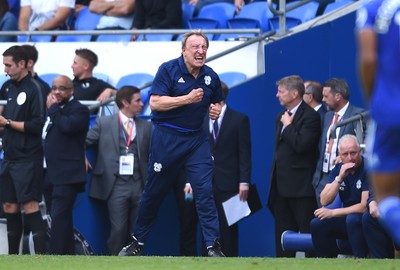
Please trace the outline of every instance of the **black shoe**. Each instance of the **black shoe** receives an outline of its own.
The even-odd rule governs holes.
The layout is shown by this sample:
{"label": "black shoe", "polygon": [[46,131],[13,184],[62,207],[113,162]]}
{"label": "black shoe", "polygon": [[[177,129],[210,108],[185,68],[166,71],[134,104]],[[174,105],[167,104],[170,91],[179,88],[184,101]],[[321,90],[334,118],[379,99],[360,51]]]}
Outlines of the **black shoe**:
{"label": "black shoe", "polygon": [[139,243],[135,237],[133,236],[131,236],[131,242],[126,246],[122,248],[118,255],[119,256],[140,256],[142,252],[143,248],[144,245]]}
{"label": "black shoe", "polygon": [[215,240],[214,243],[214,245],[207,248],[207,255],[210,257],[225,257],[225,256],[221,250],[221,245],[218,240]]}

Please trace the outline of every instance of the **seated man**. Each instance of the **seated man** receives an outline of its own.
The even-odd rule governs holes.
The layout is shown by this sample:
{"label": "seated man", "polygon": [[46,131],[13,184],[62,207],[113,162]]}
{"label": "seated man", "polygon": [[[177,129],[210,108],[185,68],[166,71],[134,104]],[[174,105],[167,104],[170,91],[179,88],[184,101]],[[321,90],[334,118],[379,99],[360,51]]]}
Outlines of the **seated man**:
{"label": "seated man", "polygon": [[127,30],[131,28],[133,21],[134,16],[135,0],[90,0],[89,7],[90,11],[94,13],[103,15],[100,19],[96,29],[101,30]]}
{"label": "seated man", "polygon": [[[361,223],[362,215],[366,210],[367,201],[369,193],[366,165],[357,138],[353,135],[346,134],[340,139],[338,148],[341,162],[334,167],[329,176],[329,182],[321,192],[321,201],[322,207],[315,211],[315,218],[311,221],[310,225],[312,240],[314,246],[318,257],[337,257],[340,251],[336,243],[336,239],[348,239],[354,256],[362,258],[366,257],[368,253],[368,249],[361,230],[359,230]],[[331,209],[324,207],[333,202],[338,193],[343,204],[342,208]]]}
{"label": "seated man", "polygon": [[67,25],[67,21],[71,13],[74,8],[75,2],[74,0],[56,1],[32,0],[21,0],[21,6],[19,15],[18,26],[19,30],[23,31],[44,30],[53,30],[66,29]]}

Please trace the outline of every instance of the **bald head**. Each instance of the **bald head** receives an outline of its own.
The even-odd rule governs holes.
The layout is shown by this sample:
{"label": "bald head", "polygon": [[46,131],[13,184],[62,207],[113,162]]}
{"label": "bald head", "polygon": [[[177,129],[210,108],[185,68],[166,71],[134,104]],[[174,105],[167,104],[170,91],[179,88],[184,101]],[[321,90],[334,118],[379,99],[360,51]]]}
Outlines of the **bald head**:
{"label": "bald head", "polygon": [[59,103],[64,103],[68,101],[71,97],[73,94],[73,85],[72,81],[68,76],[64,75],[59,75],[61,76],[58,76],[53,80],[52,87],[51,86],[52,93],[56,98]]}

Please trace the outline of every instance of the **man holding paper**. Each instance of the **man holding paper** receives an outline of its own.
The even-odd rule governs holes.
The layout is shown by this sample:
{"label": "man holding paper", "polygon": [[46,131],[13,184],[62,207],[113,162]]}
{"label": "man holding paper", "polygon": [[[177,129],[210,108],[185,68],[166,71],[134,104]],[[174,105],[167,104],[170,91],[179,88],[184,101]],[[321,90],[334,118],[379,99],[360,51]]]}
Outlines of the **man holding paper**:
{"label": "man holding paper", "polygon": [[[234,196],[238,195],[241,201],[246,201],[248,195],[249,185],[251,177],[251,149],[250,124],[248,116],[231,109],[226,105],[225,101],[221,101],[222,110],[219,118],[215,121],[207,118],[204,124],[204,128],[210,135],[210,145],[214,160],[213,193],[217,208],[219,218],[222,250],[226,256],[231,257],[238,256],[238,224],[236,223],[229,227],[222,203]],[[221,82],[223,96],[226,101],[229,90],[225,83]]]}

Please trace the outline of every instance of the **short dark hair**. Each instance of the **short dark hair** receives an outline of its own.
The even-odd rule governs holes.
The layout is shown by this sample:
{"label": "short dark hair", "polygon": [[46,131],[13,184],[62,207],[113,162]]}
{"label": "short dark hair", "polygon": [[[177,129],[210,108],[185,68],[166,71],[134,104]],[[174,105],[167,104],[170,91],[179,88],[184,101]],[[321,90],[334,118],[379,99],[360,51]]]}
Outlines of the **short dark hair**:
{"label": "short dark hair", "polygon": [[90,63],[91,67],[94,68],[98,63],[98,58],[96,54],[92,51],[88,49],[77,49],[76,51],[75,49],[75,54],[80,57],[86,60]]}
{"label": "short dark hair", "polygon": [[349,87],[347,83],[344,79],[335,78],[331,78],[325,82],[324,87],[330,87],[333,94],[340,93],[344,99],[349,100],[350,96],[350,91]]}
{"label": "short dark hair", "polygon": [[305,89],[305,93],[310,94],[311,94],[314,100],[319,103],[322,103],[323,95],[323,91],[322,86],[319,82],[311,80],[312,81],[305,81],[309,83]]}
{"label": "short dark hair", "polygon": [[277,86],[282,85],[284,85],[287,89],[288,91],[292,91],[297,90],[299,94],[300,97],[303,97],[305,90],[304,83],[301,77],[297,75],[290,75],[292,76],[287,76],[277,81],[276,84]]}
{"label": "short dark hair", "polygon": [[229,93],[229,88],[222,80],[221,82],[222,94],[225,101]]}
{"label": "short dark hair", "polygon": [[3,56],[11,56],[16,64],[21,61],[25,61],[25,67],[27,67],[27,63],[29,59],[25,49],[24,50],[21,46],[15,45],[13,46],[12,46],[5,51],[3,52]]}
{"label": "short dark hair", "polygon": [[22,45],[21,46],[26,52],[28,56],[28,59],[31,60],[35,63],[37,62],[38,58],[38,52],[35,46],[26,44]]}
{"label": "short dark hair", "polygon": [[129,102],[131,101],[134,94],[139,93],[140,93],[140,89],[134,86],[126,85],[127,86],[122,86],[117,92],[115,99],[115,101],[119,109],[121,109],[123,105],[121,101],[125,100]]}

